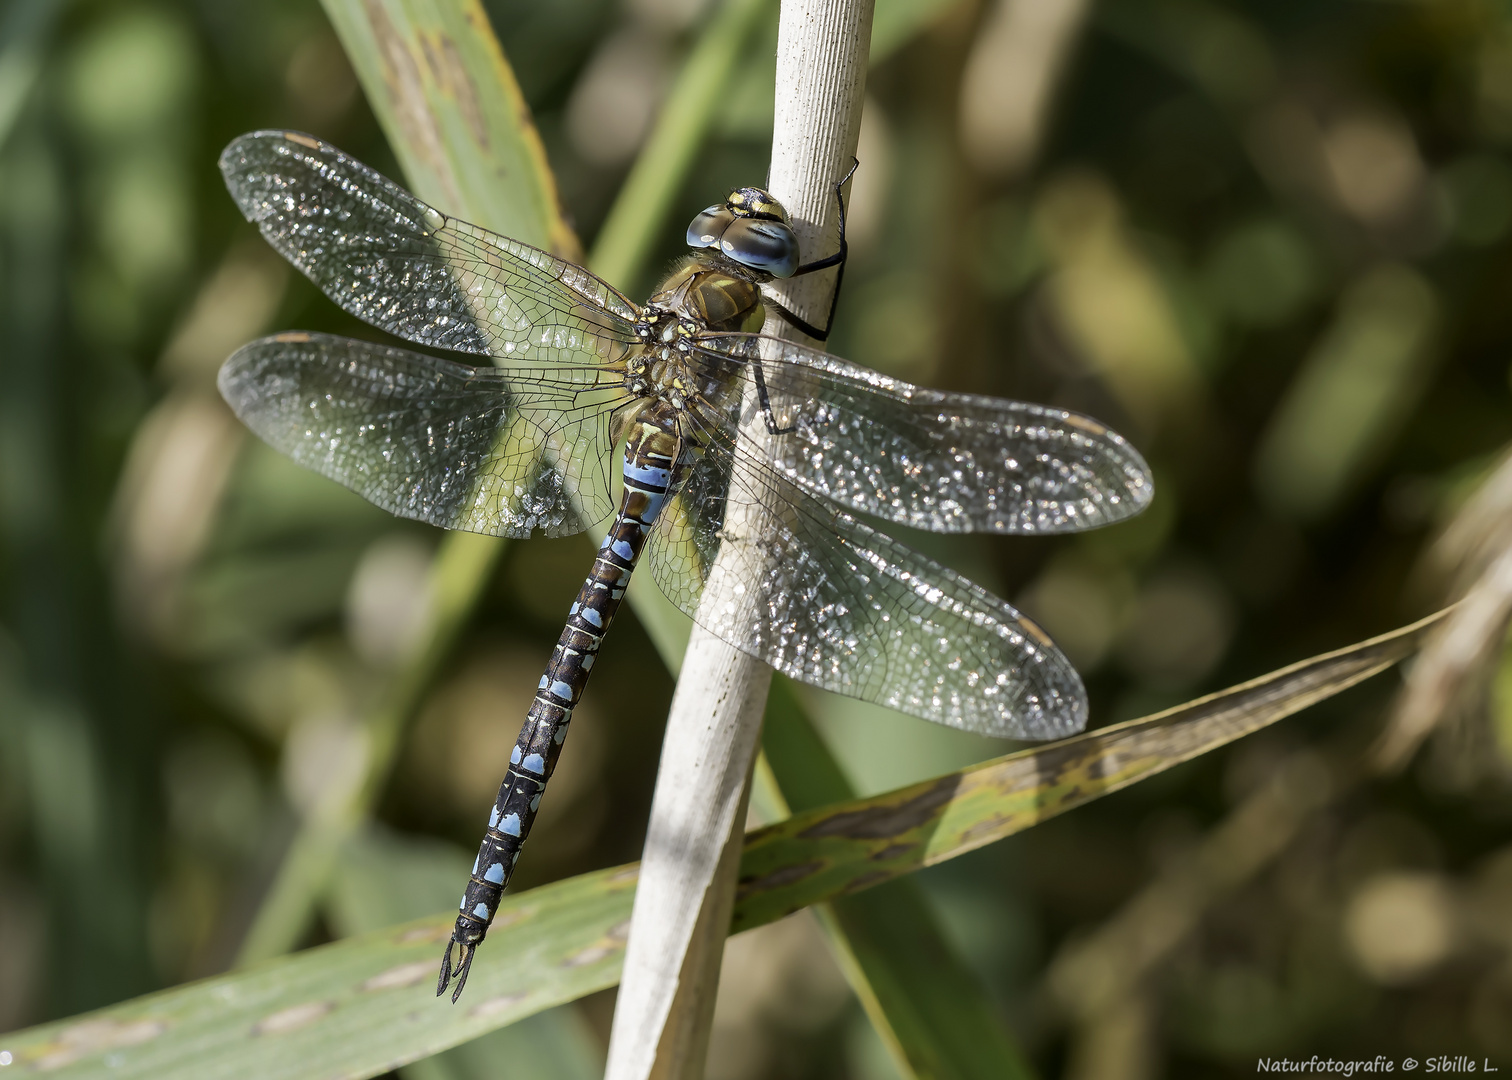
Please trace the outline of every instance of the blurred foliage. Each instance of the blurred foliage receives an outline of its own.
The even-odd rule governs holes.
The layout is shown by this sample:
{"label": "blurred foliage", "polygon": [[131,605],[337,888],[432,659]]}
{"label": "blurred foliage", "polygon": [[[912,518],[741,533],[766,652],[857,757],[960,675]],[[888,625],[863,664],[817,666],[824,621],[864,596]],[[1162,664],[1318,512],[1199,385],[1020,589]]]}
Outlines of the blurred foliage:
{"label": "blurred foliage", "polygon": [[[1088,677],[1095,725],[1133,717],[1401,623],[1428,603],[1414,573],[1426,545],[1512,441],[1507,349],[1512,323],[1512,18],[1493,0],[1398,0],[1394,3],[1022,0],[910,3],[881,4],[835,352],[916,382],[1079,407],[1131,436],[1157,470],[1157,504],[1138,522],[1076,539],[907,538],[1023,606],[1049,628]],[[398,171],[316,0],[12,3],[0,17],[0,910],[0,1031],[79,1011],[227,967],[291,833],[353,766],[355,719],[412,643],[434,533],[390,518],[247,439],[214,396],[213,372],[236,344],[273,327],[365,333],[265,250],[224,194],[214,161],[231,136],[262,126],[305,128],[396,177]],[[1512,694],[1504,665],[1486,697],[1402,773],[1383,778],[1363,765],[1391,692],[1385,678],[1206,759],[917,877],[927,899],[1044,1076],[1249,1075],[1257,1055],[1466,1054],[1512,1065]],[[423,708],[378,811],[393,850],[375,849],[367,876],[400,909],[410,902],[383,874],[470,848],[517,724],[586,563],[581,539],[514,544]],[[495,0],[486,6],[537,120],[575,227],[591,243],[707,11],[697,0]],[[526,887],[637,857],[671,680],[628,615],[604,655],[517,880]],[[711,1056],[711,1077],[890,1075],[888,1059],[805,915],[730,942]],[[858,791],[877,792],[1001,752],[1000,745],[803,690],[804,699]],[[766,170],[773,22],[753,31],[699,164],[672,202],[678,219]],[[606,993],[539,1025],[565,1076],[597,1060],[613,1002]],[[346,934],[381,916],[341,889],[309,940]],[[676,256],[683,226],[672,220],[651,269]]]}

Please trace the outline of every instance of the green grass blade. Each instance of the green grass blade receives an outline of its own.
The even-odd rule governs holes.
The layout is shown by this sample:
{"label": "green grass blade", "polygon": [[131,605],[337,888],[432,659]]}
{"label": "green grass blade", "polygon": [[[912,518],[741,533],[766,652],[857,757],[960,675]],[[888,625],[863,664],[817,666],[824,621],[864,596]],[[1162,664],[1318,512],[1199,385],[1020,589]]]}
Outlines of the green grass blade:
{"label": "green grass blade", "polygon": [[410,189],[445,212],[578,261],[582,258],[577,240],[562,215],[555,182],[527,105],[479,0],[324,0],[323,5],[359,78],[365,94],[402,165]]}
{"label": "green grass blade", "polygon": [[[616,983],[637,868],[627,866],[584,875],[506,898],[459,1007],[433,997],[436,952],[451,930],[452,911],[271,961],[252,969],[155,994],[0,1038],[0,1050],[11,1053],[15,1075],[212,1080],[246,1077],[351,1078],[371,1076],[432,1054],[546,1009]],[[1375,675],[1412,652],[1443,612],[1402,629],[1292,666],[1159,714],[979,764],[933,781],[795,816],[747,837],[733,925],[737,931],[770,922],[804,905],[834,899],[967,852],[1236,740]]]}

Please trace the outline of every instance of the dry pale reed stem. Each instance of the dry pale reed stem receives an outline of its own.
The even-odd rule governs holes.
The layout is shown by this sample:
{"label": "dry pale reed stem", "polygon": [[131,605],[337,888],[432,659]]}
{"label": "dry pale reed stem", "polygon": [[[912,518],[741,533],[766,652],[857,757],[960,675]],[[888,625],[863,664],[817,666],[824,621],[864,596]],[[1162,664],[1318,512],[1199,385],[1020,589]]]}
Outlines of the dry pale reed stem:
{"label": "dry pale reed stem", "polygon": [[[771,673],[769,668],[695,628],[668,721],[610,1045],[606,1080],[697,1079],[703,1075],[722,951],[732,909],[750,773]],[[833,185],[848,167],[856,145],[872,16],[872,0],[807,0],[782,4],[773,155],[768,187],[789,208],[807,260],[834,251],[838,218]],[[760,508],[732,508],[726,519],[726,538],[703,598],[704,605],[742,603],[723,583],[744,579],[759,547],[740,543],[739,536],[761,536]],[[824,319],[834,279],[832,270],[798,280],[777,293],[782,302],[813,320]],[[776,319],[769,320],[768,332],[782,332]]]}
{"label": "dry pale reed stem", "polygon": [[[782,3],[777,66],[774,136],[768,187],[790,212],[806,262],[827,256],[836,250],[838,214],[833,184],[849,170],[858,141],[873,9],[872,0],[807,0]],[[828,311],[836,274],[828,270],[772,285],[769,291],[783,304],[813,323],[822,322]],[[776,318],[769,318],[766,333],[799,338],[798,333]]]}

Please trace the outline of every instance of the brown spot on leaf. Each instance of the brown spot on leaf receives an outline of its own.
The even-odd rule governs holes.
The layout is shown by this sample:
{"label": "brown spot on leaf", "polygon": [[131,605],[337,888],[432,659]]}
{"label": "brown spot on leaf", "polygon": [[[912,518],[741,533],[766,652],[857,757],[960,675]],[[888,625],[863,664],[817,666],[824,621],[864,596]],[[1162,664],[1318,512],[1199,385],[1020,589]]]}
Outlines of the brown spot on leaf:
{"label": "brown spot on leaf", "polygon": [[600,962],[610,955],[623,949],[623,945],[619,943],[598,942],[569,955],[561,962],[561,966],[570,968],[586,966]]}
{"label": "brown spot on leaf", "polygon": [[524,992],[516,992],[486,999],[473,1006],[469,1011],[469,1016],[476,1018],[492,1017],[510,1010],[528,998],[529,994]]}
{"label": "brown spot on leaf", "polygon": [[1013,815],[1003,814],[995,814],[990,817],[978,822],[963,830],[960,835],[960,843],[969,844],[975,841],[994,839],[1002,834],[1007,823],[1012,820]]}
{"label": "brown spot on leaf", "polygon": [[843,894],[851,894],[892,879],[898,875],[880,871],[875,871],[860,875],[845,885],[842,891]]}
{"label": "brown spot on leaf", "polygon": [[140,1045],[155,1038],[167,1030],[168,1026],[164,1020],[149,1018],[125,1021],[106,1018],[91,1020],[70,1026],[60,1031],[53,1043],[37,1049],[41,1052],[32,1058],[36,1071],[52,1071],[75,1063],[88,1056],[114,1050]]}
{"label": "brown spot on leaf", "polygon": [[889,839],[900,836],[931,821],[938,816],[938,811],[948,804],[960,785],[960,776],[945,776],[934,782],[918,794],[895,805],[877,805],[827,816],[797,834],[802,838]]}
{"label": "brown spot on leaf", "polygon": [[252,1029],[252,1034],[256,1036],[286,1034],[305,1027],[330,1013],[335,1007],[332,1001],[313,1001],[294,1006],[271,1014],[255,1024]]}
{"label": "brown spot on leaf", "polygon": [[416,927],[405,931],[396,938],[396,944],[403,945],[439,942],[449,939],[453,927],[448,924],[443,926],[439,925]]}
{"label": "brown spot on leaf", "polygon": [[813,860],[808,862],[782,867],[767,874],[742,879],[737,885],[737,898],[742,899],[753,894],[774,890],[801,880],[823,868],[826,864],[820,860]]}
{"label": "brown spot on leaf", "polygon": [[447,85],[453,95],[475,141],[479,147],[486,148],[489,142],[488,133],[477,89],[454,41],[448,35],[440,35],[439,43],[447,73]]}
{"label": "brown spot on leaf", "polygon": [[447,73],[437,54],[436,48],[432,41],[423,31],[417,34],[417,42],[420,47],[420,52],[425,62],[431,81],[445,88],[447,83]]}
{"label": "brown spot on leaf", "polygon": [[434,972],[436,965],[432,960],[422,960],[393,967],[369,978],[362,983],[359,989],[363,991],[375,991],[393,989],[411,986],[430,979]]}
{"label": "brown spot on leaf", "polygon": [[425,167],[443,186],[446,205],[454,207],[462,204],[459,190],[444,151],[437,121],[431,110],[421,66],[379,0],[364,0],[364,9],[374,33],[382,67],[382,75],[396,119],[405,133],[404,145],[422,160]]}

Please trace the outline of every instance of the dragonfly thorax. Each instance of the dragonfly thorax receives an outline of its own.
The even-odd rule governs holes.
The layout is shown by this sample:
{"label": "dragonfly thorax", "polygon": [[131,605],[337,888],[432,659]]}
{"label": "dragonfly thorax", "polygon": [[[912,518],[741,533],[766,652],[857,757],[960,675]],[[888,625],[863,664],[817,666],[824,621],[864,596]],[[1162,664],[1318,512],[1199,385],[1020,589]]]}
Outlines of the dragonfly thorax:
{"label": "dragonfly thorax", "polygon": [[765,315],[760,288],[749,271],[712,252],[701,252],[687,258],[650,298],[635,328],[638,343],[626,359],[625,384],[632,393],[665,401],[676,410],[685,408],[688,397],[699,388],[688,359],[690,342],[705,333],[742,332],[753,333],[760,330]]}
{"label": "dragonfly thorax", "polygon": [[763,324],[765,314],[757,274],[713,252],[700,252],[688,256],[660,286],[647,303],[646,320],[654,326],[653,335],[666,335],[668,322],[693,324],[692,331],[737,332],[758,332]]}
{"label": "dragonfly thorax", "polygon": [[626,361],[625,378],[627,389],[640,397],[664,403],[679,412],[685,408],[696,387],[685,341],[692,336],[689,325],[679,320],[664,320],[653,325],[651,341],[634,349]]}

